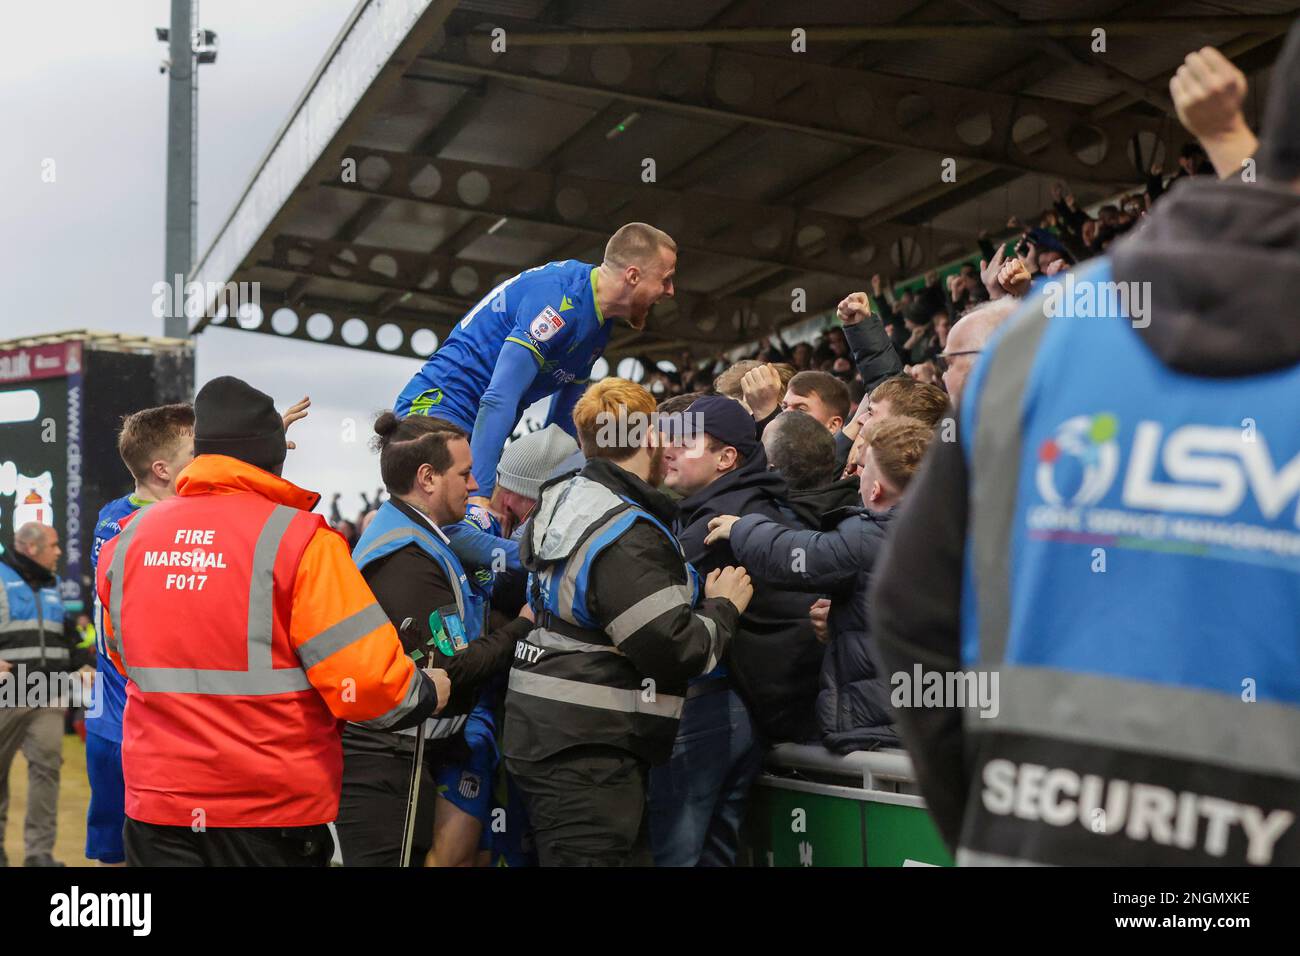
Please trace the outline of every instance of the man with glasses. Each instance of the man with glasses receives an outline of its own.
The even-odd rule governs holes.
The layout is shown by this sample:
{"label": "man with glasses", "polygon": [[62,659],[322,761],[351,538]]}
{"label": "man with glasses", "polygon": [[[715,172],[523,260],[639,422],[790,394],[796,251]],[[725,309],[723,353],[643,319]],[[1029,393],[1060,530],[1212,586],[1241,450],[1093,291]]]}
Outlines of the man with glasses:
{"label": "man with glasses", "polygon": [[935,358],[942,373],[943,382],[954,408],[959,406],[961,393],[975,361],[998,326],[1021,304],[1022,300],[1010,297],[1005,297],[972,310],[954,324],[949,334],[946,349]]}

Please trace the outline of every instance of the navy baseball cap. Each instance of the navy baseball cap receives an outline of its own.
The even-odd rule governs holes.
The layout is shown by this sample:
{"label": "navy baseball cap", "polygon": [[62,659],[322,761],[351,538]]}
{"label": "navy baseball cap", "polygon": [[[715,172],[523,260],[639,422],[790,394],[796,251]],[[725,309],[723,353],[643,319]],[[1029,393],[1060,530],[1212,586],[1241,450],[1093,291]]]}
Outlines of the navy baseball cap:
{"label": "navy baseball cap", "polygon": [[1042,251],[1051,251],[1060,255],[1070,263],[1074,264],[1074,258],[1057,236],[1049,231],[1041,228],[1035,228],[1029,232],[1026,238]]}
{"label": "navy baseball cap", "polygon": [[758,438],[755,420],[738,401],[721,395],[708,395],[695,400],[683,414],[685,420],[667,429],[670,437],[679,434],[691,435],[702,432],[727,445],[734,447],[744,458],[749,458],[761,448]]}

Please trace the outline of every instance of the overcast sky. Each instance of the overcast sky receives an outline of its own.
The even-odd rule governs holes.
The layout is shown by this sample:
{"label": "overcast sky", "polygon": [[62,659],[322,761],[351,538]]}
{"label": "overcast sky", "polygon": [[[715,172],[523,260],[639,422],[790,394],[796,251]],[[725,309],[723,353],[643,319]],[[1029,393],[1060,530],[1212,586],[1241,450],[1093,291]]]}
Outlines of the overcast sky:
{"label": "overcast sky", "polygon": [[[169,22],[169,0],[45,0],[39,3],[6,3],[0,39],[0,116],[3,132],[0,167],[4,187],[0,250],[7,280],[0,339],[80,328],[161,335],[161,321],[151,316],[152,287],[163,271],[167,80],[158,68],[167,51],[153,31]],[[219,61],[199,68],[199,248],[200,256],[238,198],[262,155],[357,0],[202,0],[199,25],[219,32]],[[235,374],[273,395],[282,408],[306,393],[314,400],[311,418],[294,426],[286,477],[322,494],[343,491],[345,511],[360,506],[358,491],[379,485],[377,459],[364,447],[370,415],[391,401],[419,364],[413,360],[214,327],[197,338],[197,382],[224,374]],[[342,421],[356,419],[358,441],[342,442]],[[41,182],[45,160],[54,159],[55,182]]]}

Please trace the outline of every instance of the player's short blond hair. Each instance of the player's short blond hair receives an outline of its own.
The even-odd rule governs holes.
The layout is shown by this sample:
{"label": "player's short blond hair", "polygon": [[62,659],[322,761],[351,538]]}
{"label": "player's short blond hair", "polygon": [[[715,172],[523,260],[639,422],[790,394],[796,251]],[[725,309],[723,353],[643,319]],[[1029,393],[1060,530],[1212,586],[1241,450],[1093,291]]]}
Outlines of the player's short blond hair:
{"label": "player's short blond hair", "polygon": [[630,265],[643,266],[653,260],[661,248],[667,248],[675,252],[677,248],[675,241],[666,233],[646,223],[632,222],[620,227],[610,238],[605,249],[604,262],[622,269]]}
{"label": "player's short blond hair", "polygon": [[643,445],[644,435],[653,425],[657,403],[650,392],[642,386],[627,379],[611,377],[598,381],[586,390],[574,407],[573,417],[582,451],[588,459],[602,458],[622,462],[633,456]]}

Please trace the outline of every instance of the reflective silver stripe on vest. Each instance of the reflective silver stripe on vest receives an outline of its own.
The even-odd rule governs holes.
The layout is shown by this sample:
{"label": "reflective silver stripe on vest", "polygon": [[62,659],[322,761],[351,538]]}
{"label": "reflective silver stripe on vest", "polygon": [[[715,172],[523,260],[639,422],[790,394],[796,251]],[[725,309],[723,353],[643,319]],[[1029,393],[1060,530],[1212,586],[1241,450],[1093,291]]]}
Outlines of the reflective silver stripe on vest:
{"label": "reflective silver stripe on vest", "polygon": [[[263,696],[309,690],[313,687],[303,667],[277,668],[272,667],[272,647],[274,635],[274,569],[279,548],[297,510],[283,505],[276,505],[267,518],[257,538],[250,577],[247,623],[247,670],[240,671],[199,668],[168,668],[132,666],[124,651],[126,640],[119,642],[118,651],[126,665],[128,677],[144,692],[230,696]],[[128,539],[117,546],[111,571],[120,580]],[[141,516],[130,522],[121,537],[126,540],[145,517]],[[114,631],[118,631],[120,619],[119,601],[113,599],[114,613],[112,620]]]}
{"label": "reflective silver stripe on vest", "polygon": [[719,663],[718,644],[718,635],[716,622],[710,618],[699,614],[694,615],[706,628],[710,637],[709,651],[706,664],[700,674],[706,674],[713,670]]}
{"label": "reflective silver stripe on vest", "polygon": [[48,647],[43,649],[38,647],[20,647],[0,649],[0,658],[9,661],[18,661],[38,659],[57,660],[67,660],[70,656],[69,648],[63,647]]}
{"label": "reflective silver stripe on vest", "polygon": [[[452,736],[460,730],[467,721],[468,714],[447,718],[431,718],[422,722],[426,739],[444,739]],[[418,727],[411,727],[392,732],[396,734],[414,737],[417,733]]]}
{"label": "reflective silver stripe on vest", "polygon": [[536,628],[527,635],[527,642],[548,650],[555,650],[563,652],[600,652],[616,654],[622,656],[623,652],[613,645],[587,643],[551,630],[542,628]]}
{"label": "reflective silver stripe on vest", "polygon": [[964,847],[958,847],[955,859],[957,865],[961,867],[1004,867],[1008,866],[1035,867],[1047,866],[1047,864],[994,854],[971,850]]}
{"label": "reflective silver stripe on vest", "polygon": [[645,597],[619,615],[605,627],[605,631],[617,645],[649,623],[669,611],[683,607],[690,609],[692,592],[688,587],[680,585],[672,585]]}
{"label": "reflective silver stripe on vest", "polygon": [[142,511],[123,529],[117,539],[112,562],[106,574],[110,595],[108,610],[113,636],[108,642],[110,647],[119,655],[123,664],[127,666],[127,660],[121,626],[121,612],[125,562],[128,550],[137,530],[146,517]]}
{"label": "reflective silver stripe on vest", "polygon": [[636,713],[673,719],[680,718],[684,702],[681,696],[656,694],[648,701],[644,699],[643,690],[616,688],[561,678],[512,667],[509,679],[509,691],[560,702],[626,713]]}
{"label": "reflective silver stripe on vest", "polygon": [[458,611],[462,620],[466,620],[464,601],[459,584],[460,576],[447,559],[440,554],[435,544],[435,537],[431,534],[413,525],[394,529],[379,536],[362,552],[354,556],[354,562],[359,568],[368,556],[381,547],[393,541],[409,536],[413,536],[426,542],[431,553],[436,554],[448,578],[448,582],[454,595]]}
{"label": "reflective silver stripe on vest", "polygon": [[297,652],[304,669],[308,670],[388,623],[388,617],[377,603],[372,603],[321,632],[298,647]]}
{"label": "reflective silver stripe on vest", "polygon": [[971,472],[970,528],[973,544],[974,585],[978,588],[979,659],[983,667],[1004,660],[1010,624],[1010,553],[1021,460],[1023,393],[1048,321],[1041,300],[1037,311],[1024,311],[1012,319],[985,372],[979,402]]}
{"label": "reflective silver stripe on vest", "polygon": [[579,548],[566,559],[564,571],[559,583],[557,595],[558,613],[561,618],[575,624],[579,623],[574,615],[574,604],[578,577],[587,557],[598,538],[625,515],[626,507],[598,525],[588,534]]}
{"label": "reflective silver stripe on vest", "polygon": [[1100,747],[1142,752],[1262,774],[1300,778],[1300,711],[1293,707],[1262,701],[1246,702],[1233,695],[1108,676],[1067,672],[1055,669],[1004,665],[999,671],[998,712],[995,717],[980,718],[978,707],[966,707],[964,717],[966,732],[998,731],[1050,737]]}
{"label": "reflective silver stripe on vest", "polygon": [[[415,528],[402,527],[394,529],[379,536],[362,552],[354,555],[354,561],[358,566],[364,563],[368,556],[383,546],[395,540],[411,535],[419,537],[423,534]],[[431,536],[425,535],[424,536],[431,540]]]}
{"label": "reflective silver stripe on vest", "polygon": [[278,504],[268,516],[255,545],[250,583],[248,609],[248,672],[272,669],[272,649],[275,616],[274,605],[274,568],[279,545],[298,510]]}
{"label": "reflective silver stripe on vest", "polygon": [[10,621],[0,626],[0,634],[11,633],[16,633],[24,631],[44,631],[59,635],[63,634],[63,625],[61,621],[52,621],[48,619],[39,622],[34,618],[28,620]]}
{"label": "reflective silver stripe on vest", "polygon": [[405,693],[401,702],[387,712],[370,720],[354,722],[359,726],[371,729],[383,730],[399,722],[418,705],[420,697],[420,687],[425,679],[418,668],[413,668],[411,678]]}
{"label": "reflective silver stripe on vest", "polygon": [[16,621],[11,620],[4,624],[0,624],[0,634],[7,633],[14,633],[24,631],[38,631],[43,630],[61,636],[63,632],[63,623],[58,620],[53,620],[46,618],[38,622],[34,617],[33,619]]}
{"label": "reflective silver stripe on vest", "polygon": [[155,693],[196,694],[220,696],[263,696],[309,690],[312,686],[305,673],[299,668],[268,669],[257,671],[228,671],[184,668],[128,667],[128,675],[141,691]]}

